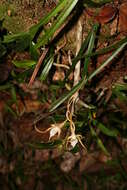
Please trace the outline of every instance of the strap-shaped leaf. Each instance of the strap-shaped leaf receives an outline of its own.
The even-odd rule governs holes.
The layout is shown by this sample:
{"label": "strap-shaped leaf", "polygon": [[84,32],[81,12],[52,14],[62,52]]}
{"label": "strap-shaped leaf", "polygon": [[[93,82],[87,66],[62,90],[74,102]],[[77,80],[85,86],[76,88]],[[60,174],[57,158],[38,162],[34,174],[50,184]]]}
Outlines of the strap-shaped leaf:
{"label": "strap-shaped leaf", "polygon": [[12,62],[16,67],[21,68],[28,68],[36,64],[37,62],[33,60],[27,60],[19,61],[13,60]]}
{"label": "strap-shaped leaf", "polygon": [[1,42],[0,40],[0,58],[6,54],[6,48]]}
{"label": "strap-shaped leaf", "polygon": [[103,134],[104,134],[111,137],[116,137],[118,135],[118,131],[114,129],[115,130],[111,129],[110,129],[106,127],[101,123],[98,123],[97,126]]}
{"label": "strap-shaped leaf", "polygon": [[117,50],[115,50],[109,58],[101,64],[101,66],[96,69],[88,78],[88,80],[90,80],[100,72],[102,71],[104,67],[105,67],[119,54],[127,44],[127,42],[123,43]]}
{"label": "strap-shaped leaf", "polygon": [[117,49],[118,48],[124,43],[127,42],[127,37],[123,38],[125,39],[120,40],[114,44],[104,48],[100,50],[95,51],[97,52],[92,53],[88,53],[84,55],[79,57],[80,59],[86,57],[91,57],[92,56],[104,54]]}
{"label": "strap-shaped leaf", "polygon": [[41,19],[39,23],[33,26],[29,29],[29,33],[30,33],[32,39],[33,39],[40,28],[49,22],[52,17],[56,16],[59,12],[63,10],[66,5],[68,4],[68,0],[61,0],[55,8],[43,18]]}
{"label": "strap-shaped leaf", "polygon": [[76,92],[80,89],[81,89],[84,84],[86,83],[86,79],[82,79],[84,80],[79,80],[81,81],[70,90],[72,91],[70,91],[62,96],[62,97],[55,101],[52,105],[49,111],[52,112],[53,111],[65,101],[69,98]]}
{"label": "strap-shaped leaf", "polygon": [[99,149],[100,147],[102,151],[107,155],[109,155],[109,153],[105,147],[102,141],[98,136],[96,132],[93,127],[90,126],[90,129],[92,136],[96,139],[97,143],[98,147],[99,145]]}
{"label": "strap-shaped leaf", "polygon": [[8,35],[4,36],[4,43],[10,43],[15,41],[19,39],[26,38],[26,37],[30,39],[30,41],[32,41],[39,29],[44,25],[48,23],[51,18],[57,15],[60,11],[64,9],[64,7],[68,4],[68,0],[61,0],[59,4],[48,14],[45,17],[41,19],[39,23],[31,27],[28,32],[21,32],[17,34]]}
{"label": "strap-shaped leaf", "polygon": [[56,141],[45,143],[28,143],[29,146],[34,149],[50,149],[55,148],[55,147],[60,145],[61,143],[62,145],[62,141],[60,140],[56,140]]}
{"label": "strap-shaped leaf", "polygon": [[43,36],[36,45],[36,48],[38,48],[44,45],[50,40],[53,35],[57,30],[64,22],[65,20],[71,12],[75,6],[77,4],[78,0],[72,0],[68,1],[67,5],[63,10],[59,16],[57,18],[56,22],[54,22],[51,28],[49,28]]}
{"label": "strap-shaped leaf", "polygon": [[29,51],[32,59],[34,60],[38,60],[39,58],[39,53],[35,47],[35,43],[32,41],[31,40]]}
{"label": "strap-shaped leaf", "polygon": [[97,143],[99,147],[100,149],[101,147],[101,149],[105,154],[109,156],[110,155],[103,143],[101,139],[99,138],[97,138]]}
{"label": "strap-shaped leaf", "polygon": [[[92,29],[90,38],[87,51],[86,50],[86,54],[88,54],[92,53],[94,47],[96,35],[97,29],[98,31],[98,26],[100,25],[96,24],[95,24]],[[90,57],[86,57],[84,63],[84,69],[82,75],[83,76],[88,75],[88,66],[90,62]]]}
{"label": "strap-shaped leaf", "polygon": [[40,76],[40,80],[43,81],[45,80],[52,66],[54,59],[55,58],[51,57],[46,64],[42,71],[41,75]]}
{"label": "strap-shaped leaf", "polygon": [[25,39],[23,38],[27,39],[25,38],[30,38],[30,37],[29,33],[23,32],[21,32],[17,34],[8,35],[4,36],[4,40],[3,43],[10,43],[15,41],[19,39]]}
{"label": "strap-shaped leaf", "polygon": [[111,0],[101,0],[98,2],[96,2],[92,0],[84,0],[84,5],[86,5],[90,7],[100,7],[105,4],[113,1]]}
{"label": "strap-shaped leaf", "polygon": [[12,88],[13,85],[10,83],[8,83],[4,85],[0,85],[0,91],[6,90]]}
{"label": "strap-shaped leaf", "polygon": [[69,78],[68,77],[75,67],[77,63],[81,58],[82,56],[83,58],[84,52],[88,46],[90,40],[94,30],[96,30],[97,27],[98,29],[98,24],[95,24],[92,28],[90,32],[88,34],[81,46],[80,50],[75,58],[72,60],[72,64],[68,72],[67,73],[64,81],[65,81]]}

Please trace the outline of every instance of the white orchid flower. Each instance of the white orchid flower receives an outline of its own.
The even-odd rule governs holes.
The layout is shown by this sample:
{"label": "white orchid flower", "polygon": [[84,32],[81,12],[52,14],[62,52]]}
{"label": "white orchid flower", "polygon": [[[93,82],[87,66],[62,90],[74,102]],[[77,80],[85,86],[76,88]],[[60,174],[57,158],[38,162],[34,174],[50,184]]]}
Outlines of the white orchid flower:
{"label": "white orchid flower", "polygon": [[72,135],[68,137],[68,144],[69,142],[71,146],[69,147],[72,149],[75,147],[78,142],[78,140],[75,134]]}
{"label": "white orchid flower", "polygon": [[60,128],[56,126],[55,128],[55,126],[51,128],[50,131],[49,140],[56,135],[57,135],[58,139],[60,136],[61,132],[61,128]]}
{"label": "white orchid flower", "polygon": [[38,132],[43,134],[49,131],[50,131],[49,134],[49,140],[51,140],[51,138],[55,136],[56,134],[58,139],[60,137],[62,126],[63,128],[66,122],[66,119],[65,121],[61,123],[52,124],[50,125],[52,126],[47,129],[43,131],[37,128],[35,124],[35,130]]}
{"label": "white orchid flower", "polygon": [[77,134],[76,136],[75,132],[74,132],[68,137],[67,142],[67,147],[70,151],[71,150],[75,147],[78,142],[82,145],[82,147],[86,149],[86,148],[83,144],[81,140],[82,136],[82,135]]}

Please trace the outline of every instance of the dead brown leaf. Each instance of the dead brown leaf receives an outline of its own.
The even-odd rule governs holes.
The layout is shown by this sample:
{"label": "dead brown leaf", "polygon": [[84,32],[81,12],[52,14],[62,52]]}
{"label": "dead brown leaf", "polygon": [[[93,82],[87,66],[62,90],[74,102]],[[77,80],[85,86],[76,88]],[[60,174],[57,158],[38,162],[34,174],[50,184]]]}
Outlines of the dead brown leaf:
{"label": "dead brown leaf", "polygon": [[97,161],[96,159],[97,159],[99,153],[98,152],[94,152],[94,153],[83,155],[85,156],[82,156],[79,167],[80,172],[86,171],[86,170],[94,165]]}
{"label": "dead brown leaf", "polygon": [[123,33],[127,33],[127,2],[125,3],[124,3],[120,6],[119,13],[119,31]]}
{"label": "dead brown leaf", "polygon": [[[31,100],[26,98],[23,103],[20,98],[17,102],[19,115],[20,114],[21,115],[25,113],[33,113],[41,111],[39,112],[41,112],[48,109],[49,107],[49,105],[47,104],[43,104],[39,101],[35,100]],[[16,104],[13,104],[12,107],[16,112]]]}
{"label": "dead brown leaf", "polygon": [[114,19],[115,16],[117,12],[117,9],[111,5],[107,5],[103,7],[102,7],[99,13],[95,18],[95,20],[96,20],[100,23],[102,24],[110,22],[113,18]]}
{"label": "dead brown leaf", "polygon": [[50,155],[50,154],[49,150],[35,150],[35,156],[34,160],[36,161],[40,161],[43,162],[48,160]]}
{"label": "dead brown leaf", "polygon": [[96,14],[95,11],[94,11],[90,9],[86,10],[86,11],[88,15],[93,17],[95,21],[100,22],[98,23],[104,24],[109,22],[113,19],[114,19],[117,12],[117,9],[111,5],[107,5],[103,7],[98,11],[100,12]]}
{"label": "dead brown leaf", "polygon": [[58,80],[63,81],[65,77],[64,71],[60,70],[56,70],[56,71],[53,77],[53,81],[60,81]]}

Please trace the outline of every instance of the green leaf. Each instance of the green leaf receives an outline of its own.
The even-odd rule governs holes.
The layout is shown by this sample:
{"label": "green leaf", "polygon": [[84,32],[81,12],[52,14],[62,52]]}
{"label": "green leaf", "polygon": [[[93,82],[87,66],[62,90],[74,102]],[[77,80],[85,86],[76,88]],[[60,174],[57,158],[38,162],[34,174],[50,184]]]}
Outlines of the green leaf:
{"label": "green leaf", "polygon": [[0,40],[0,58],[3,57],[6,53],[6,48],[1,42]]}
{"label": "green leaf", "polygon": [[105,61],[104,60],[104,64],[103,62],[100,67],[99,67],[91,74],[90,75],[88,78],[88,80],[90,80],[94,77],[100,72],[105,68],[103,67],[105,67],[119,54],[127,44],[127,42],[126,42],[122,44],[118,49],[114,51],[110,57]]}
{"label": "green leaf", "polygon": [[115,130],[111,129],[110,129],[106,127],[101,123],[98,123],[97,126],[103,134],[104,134],[111,137],[117,137],[118,133],[118,131],[114,129]]}
{"label": "green leaf", "polygon": [[90,126],[90,130],[93,137],[95,137],[96,140],[98,145],[101,149],[106,155],[110,155],[109,154],[103,143],[99,137],[98,136],[96,132],[93,127]]}
{"label": "green leaf", "polygon": [[43,36],[39,41],[38,43],[37,41],[36,48],[38,48],[44,45],[50,40],[53,35],[57,30],[64,22],[65,20],[71,12],[75,6],[77,4],[78,0],[70,0],[65,7],[61,12],[59,16],[58,16],[56,21],[55,21],[51,27],[51,28],[48,29]]}
{"label": "green leaf", "polygon": [[87,57],[88,55],[88,57],[91,56],[99,55],[107,53],[113,51],[111,50],[115,50],[120,47],[123,43],[127,42],[127,37],[123,38],[125,39],[120,40],[114,44],[104,48],[100,50],[95,51],[97,52],[92,53],[88,53],[80,57],[81,58]]}
{"label": "green leaf", "polygon": [[[39,23],[31,27],[28,32],[22,32],[15,34],[9,35],[5,35],[4,38],[4,43],[10,43],[14,42],[18,40],[18,41],[20,40],[23,44],[23,41],[21,40],[25,39],[29,39],[29,44],[35,36],[42,26],[48,23],[52,17],[56,16],[60,11],[64,9],[64,7],[68,4],[68,0],[61,0],[59,4],[48,14],[43,18],[41,19]],[[28,48],[28,44],[27,42],[27,46]]]}
{"label": "green leaf", "polygon": [[114,90],[119,91],[126,91],[127,89],[127,83],[115,83],[113,87]]}
{"label": "green leaf", "polygon": [[66,80],[75,67],[78,61],[83,57],[84,53],[84,52],[86,49],[88,45],[92,34],[94,29],[99,26],[97,25],[99,24],[95,24],[92,28],[83,42],[79,51],[76,57],[72,60],[72,64],[68,72],[67,73],[65,78],[64,81],[66,81]]}
{"label": "green leaf", "polygon": [[51,18],[56,16],[59,12],[63,10],[66,5],[67,3],[68,5],[68,0],[61,0],[55,8],[48,14],[43,18],[41,19],[39,23],[33,26],[29,29],[29,32],[31,36],[31,39],[33,39],[38,31],[39,31],[40,27],[41,29],[42,27],[43,26],[49,22]]}
{"label": "green leaf", "polygon": [[108,152],[100,138],[97,138],[97,143],[98,145],[105,154],[109,156],[110,155],[109,152]]}
{"label": "green leaf", "polygon": [[37,63],[36,61],[32,60],[27,60],[19,61],[13,60],[12,62],[16,67],[21,68],[27,68],[31,67]]}
{"label": "green leaf", "polygon": [[55,58],[51,57],[46,64],[40,76],[40,80],[43,81],[45,80],[52,66],[54,59]]}
{"label": "green leaf", "polygon": [[30,47],[29,51],[32,59],[34,60],[38,60],[39,58],[39,54],[36,48],[35,47],[35,43],[33,42],[30,43]]}
{"label": "green leaf", "polygon": [[6,90],[12,88],[12,84],[8,83],[4,85],[0,85],[0,90],[3,91],[1,90]]}
{"label": "green leaf", "polygon": [[8,35],[4,36],[3,44],[4,43],[7,45],[8,49],[19,51],[23,51],[24,50],[30,46],[31,38],[29,34],[27,33],[22,33],[24,32],[12,35]]}
{"label": "green leaf", "polygon": [[24,39],[25,37],[25,39],[31,36],[29,34],[25,32],[22,32],[20,33],[9,35],[4,36],[4,40],[3,43],[11,43],[19,39]]}
{"label": "green leaf", "polygon": [[13,110],[8,104],[5,104],[5,110],[9,112],[16,118],[17,118],[17,115]]}
{"label": "green leaf", "polygon": [[90,7],[100,7],[105,4],[113,1],[111,0],[101,0],[98,2],[96,2],[92,0],[84,0],[84,5],[86,5]]}
{"label": "green leaf", "polygon": [[11,91],[12,102],[16,104],[16,113],[18,113],[18,104],[17,99],[16,90],[14,86],[12,86]]}
{"label": "green leaf", "polygon": [[53,103],[49,111],[52,112],[53,111],[59,106],[66,100],[69,98],[76,92],[80,89],[81,89],[85,82],[86,82],[85,78],[84,80],[79,80],[81,81],[70,90],[72,91],[69,91],[69,92],[65,94]]}
{"label": "green leaf", "polygon": [[53,103],[51,107],[50,112],[53,111],[59,106],[66,100],[71,97],[74,93],[80,89],[90,80],[94,77],[106,67],[109,63],[111,61],[120,53],[127,44],[127,42],[126,42],[122,44],[118,49],[114,51],[110,57],[103,63],[102,64],[101,66],[96,69],[93,73],[89,75],[88,79],[81,79],[77,85],[73,87],[71,91],[67,93]]}
{"label": "green leaf", "polygon": [[[98,26],[100,25],[96,24],[95,24],[92,29],[89,42],[88,47],[86,54],[91,54],[93,50],[95,42],[96,33],[98,29]],[[84,69],[82,75],[83,76],[88,75],[88,66],[90,62],[90,57],[86,57],[84,63]]]}
{"label": "green leaf", "polygon": [[33,143],[28,143],[28,144],[31,148],[38,149],[51,149],[56,147],[62,144],[62,141],[60,140],[56,140],[56,141],[45,143],[35,143],[31,144]]}
{"label": "green leaf", "polygon": [[90,131],[93,137],[97,137],[97,135],[94,129],[92,129],[94,128],[90,126]]}
{"label": "green leaf", "polygon": [[127,96],[125,92],[120,91],[116,90],[115,92],[113,89],[113,94],[114,94],[121,100],[119,101],[127,102]]}
{"label": "green leaf", "polygon": [[120,99],[121,101],[126,102],[127,102],[127,92],[126,94],[127,90],[127,84],[125,83],[117,83],[113,86],[112,90],[113,94],[114,95]]}
{"label": "green leaf", "polygon": [[13,102],[17,103],[17,101],[16,90],[14,86],[12,86],[11,89],[11,94]]}

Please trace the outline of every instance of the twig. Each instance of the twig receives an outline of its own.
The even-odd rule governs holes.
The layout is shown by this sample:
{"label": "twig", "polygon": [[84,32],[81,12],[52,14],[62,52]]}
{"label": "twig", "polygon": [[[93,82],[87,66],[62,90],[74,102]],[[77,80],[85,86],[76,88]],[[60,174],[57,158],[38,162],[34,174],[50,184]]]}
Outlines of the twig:
{"label": "twig", "polygon": [[64,41],[59,47],[58,45],[55,53],[56,55],[64,46],[65,48],[65,46],[67,42],[66,36],[64,34]]}
{"label": "twig", "polygon": [[53,63],[54,66],[58,67],[62,67],[67,69],[71,68],[68,66],[63,64]]}
{"label": "twig", "polygon": [[[81,47],[82,41],[82,26],[81,19],[79,19],[77,26],[77,39],[75,40],[77,40],[76,55],[77,55]],[[80,79],[80,66],[81,64],[79,60],[75,67],[74,76],[74,82],[73,87],[74,85],[75,87],[76,83],[77,85]],[[78,99],[79,92],[76,92],[74,96],[74,100],[75,98],[74,102],[76,100]]]}
{"label": "twig", "polygon": [[[79,94],[78,90],[68,101],[66,115],[67,122],[68,120],[70,125],[70,130],[71,134],[68,138],[67,140],[67,144],[70,143],[71,143],[72,148],[75,148],[73,147],[77,144],[78,140],[80,144],[85,148],[85,147],[82,142],[81,139],[82,136],[80,135],[76,135],[75,132],[75,123],[73,121],[73,117],[75,110],[75,103],[77,102]],[[76,42],[77,40],[76,55],[77,55],[81,47],[82,41],[82,24],[80,18],[77,25],[77,35]],[[73,86],[77,85],[80,79],[80,64],[81,64],[79,60],[76,66],[75,65],[74,77],[74,81]],[[68,61],[71,63],[71,60]]]}
{"label": "twig", "polygon": [[36,65],[32,75],[29,82],[28,86],[32,85],[40,68],[41,65],[49,49],[50,48],[46,48],[43,52],[39,59],[37,64]]}

